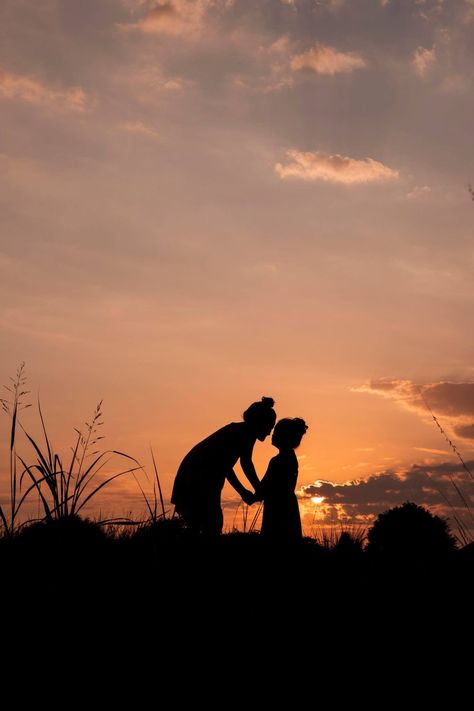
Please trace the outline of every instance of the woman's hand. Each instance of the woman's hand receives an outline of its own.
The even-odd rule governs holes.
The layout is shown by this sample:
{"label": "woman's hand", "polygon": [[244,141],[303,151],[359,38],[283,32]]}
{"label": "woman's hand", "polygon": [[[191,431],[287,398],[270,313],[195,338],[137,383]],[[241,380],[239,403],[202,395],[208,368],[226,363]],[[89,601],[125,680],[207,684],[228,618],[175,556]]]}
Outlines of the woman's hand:
{"label": "woman's hand", "polygon": [[242,500],[248,505],[253,505],[255,502],[255,494],[249,490],[248,489],[244,489],[241,494]]}
{"label": "woman's hand", "polygon": [[262,501],[264,497],[263,496],[262,488],[259,486],[254,494],[254,502],[260,502]]}

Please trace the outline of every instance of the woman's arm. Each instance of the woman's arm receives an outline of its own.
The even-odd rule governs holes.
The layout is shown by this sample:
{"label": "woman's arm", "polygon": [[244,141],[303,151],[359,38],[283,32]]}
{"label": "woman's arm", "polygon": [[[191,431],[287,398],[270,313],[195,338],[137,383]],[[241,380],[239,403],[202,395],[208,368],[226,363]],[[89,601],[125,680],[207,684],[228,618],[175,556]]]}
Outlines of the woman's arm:
{"label": "woman's arm", "polygon": [[250,505],[254,503],[254,494],[243,486],[239,480],[233,469],[231,469],[226,475],[226,479],[242,498],[244,502]]}
{"label": "woman's arm", "polygon": [[255,490],[257,490],[260,484],[252,459],[253,448],[255,443],[255,440],[249,443],[242,453],[240,459],[240,463],[243,471],[248,480]]}

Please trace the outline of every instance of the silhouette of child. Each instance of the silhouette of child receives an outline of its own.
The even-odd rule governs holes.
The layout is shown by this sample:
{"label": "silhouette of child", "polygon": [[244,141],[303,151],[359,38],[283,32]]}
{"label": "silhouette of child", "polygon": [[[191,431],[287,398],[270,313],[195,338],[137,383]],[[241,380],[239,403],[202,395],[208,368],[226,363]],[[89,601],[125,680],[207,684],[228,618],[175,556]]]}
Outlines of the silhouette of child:
{"label": "silhouette of child", "polygon": [[276,419],[276,414],[273,408],[274,402],[272,398],[264,397],[259,402],[255,402],[243,413],[243,422],[231,423],[221,428],[193,447],[180,464],[174,483],[171,501],[175,506],[175,510],[184,520],[188,528],[196,532],[201,532],[212,537],[221,534],[223,522],[220,498],[222,489],[226,480],[232,485],[246,503],[254,503],[254,493],[245,488],[238,479],[233,468],[239,459],[245,475],[255,490],[260,484],[252,460],[253,448],[257,439],[263,442],[273,429]]}
{"label": "silhouette of child", "polygon": [[255,500],[263,500],[264,504],[261,533],[268,541],[284,543],[296,542],[302,540],[302,532],[299,508],[295,492],[298,474],[298,461],[294,450],[299,444],[308,427],[302,418],[284,418],[275,425],[271,443],[279,450],[279,454],[271,459],[265,474],[256,493]]}

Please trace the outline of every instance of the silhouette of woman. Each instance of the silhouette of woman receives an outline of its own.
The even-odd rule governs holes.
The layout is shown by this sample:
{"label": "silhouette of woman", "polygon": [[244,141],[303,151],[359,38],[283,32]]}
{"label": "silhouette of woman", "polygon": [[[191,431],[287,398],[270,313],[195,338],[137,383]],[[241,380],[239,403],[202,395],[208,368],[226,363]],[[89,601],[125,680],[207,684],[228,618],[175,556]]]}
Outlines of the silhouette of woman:
{"label": "silhouette of woman", "polygon": [[193,447],[180,464],[174,483],[171,501],[175,506],[175,510],[184,520],[188,528],[196,532],[201,532],[211,537],[219,535],[222,531],[223,521],[220,498],[226,478],[246,503],[254,503],[254,494],[243,486],[238,479],[233,469],[239,458],[244,474],[256,490],[260,484],[252,460],[252,453],[256,440],[264,441],[273,428],[276,420],[276,414],[273,408],[274,402],[272,398],[264,397],[259,402],[255,402],[243,413],[243,422],[233,422],[221,428]]}
{"label": "silhouette of woman", "polygon": [[264,505],[261,533],[268,541],[283,543],[292,543],[301,541],[302,535],[301,520],[295,490],[298,474],[298,462],[294,449],[299,446],[300,442],[308,427],[302,418],[283,418],[275,426],[272,438],[272,444],[279,449],[279,454],[271,459],[265,474],[256,493],[255,500],[263,499]]}

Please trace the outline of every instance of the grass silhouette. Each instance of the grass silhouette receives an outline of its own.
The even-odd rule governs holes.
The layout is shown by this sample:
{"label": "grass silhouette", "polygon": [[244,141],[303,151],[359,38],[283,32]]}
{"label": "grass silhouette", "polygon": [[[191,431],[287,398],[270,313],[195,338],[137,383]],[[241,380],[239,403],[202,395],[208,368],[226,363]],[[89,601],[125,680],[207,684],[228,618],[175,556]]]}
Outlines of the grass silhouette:
{"label": "grass silhouette", "polygon": [[[95,448],[104,437],[98,433],[102,424],[102,401],[97,405],[90,423],[86,422],[85,432],[75,428],[77,435],[68,466],[64,465],[59,454],[55,452],[45,424],[40,402],[38,397],[38,409],[45,444],[39,444],[24,428],[19,419],[19,411],[31,405],[23,403],[22,398],[30,392],[24,390],[26,379],[23,362],[18,369],[11,389],[5,386],[12,396],[12,400],[1,399],[3,411],[11,418],[9,476],[10,474],[10,514],[0,506],[0,518],[6,535],[11,536],[15,533],[21,508],[32,492],[37,492],[44,514],[43,520],[49,521],[76,516],[97,493],[114,480],[126,474],[132,473],[143,468],[134,457],[117,450],[107,450],[103,452]],[[126,469],[114,474],[97,484],[94,481],[99,473],[111,460],[114,455],[134,462],[137,466]],[[22,430],[33,449],[35,460],[28,462],[16,452],[16,443],[18,428]],[[20,496],[24,478],[29,478],[31,483]],[[17,466],[19,461],[24,469],[19,477]]]}
{"label": "grass silhouette", "polygon": [[[133,457],[119,450],[89,451],[102,437],[97,435],[97,428],[103,424],[100,420],[102,416],[101,402],[97,405],[91,423],[86,423],[86,433],[76,429],[77,437],[69,464],[64,466],[60,456],[54,450],[47,432],[39,400],[38,406],[44,437],[43,449],[25,430],[25,435],[32,446],[36,457],[36,463],[28,463],[18,455],[19,459],[24,467],[20,483],[27,474],[32,482],[29,491],[35,489],[41,499],[45,520],[52,520],[76,515],[104,487],[117,478],[140,469],[142,465]],[[110,462],[112,457],[106,458],[109,453],[132,461],[138,465],[109,476],[91,489],[92,483],[102,468]],[[86,462],[92,456],[92,462]]]}
{"label": "grass silhouette", "polygon": [[31,491],[32,487],[19,497],[21,483],[18,479],[16,445],[17,430],[20,423],[19,415],[22,410],[32,406],[21,399],[30,393],[23,389],[26,382],[25,365],[23,361],[17,369],[16,377],[9,379],[13,382],[11,387],[5,385],[4,387],[10,394],[12,400],[0,398],[3,411],[11,420],[9,450],[10,509],[8,513],[0,504],[0,517],[5,535],[12,536],[16,532],[17,522],[22,505]]}
{"label": "grass silhouette", "polygon": [[[463,469],[471,480],[474,481],[474,475],[467,465],[458,448],[446,432],[440,423],[438,418],[434,413],[427,401],[421,388],[418,385],[417,389],[426,408],[440,432],[448,444],[459,461]],[[440,495],[451,509],[451,513],[456,524],[460,542],[465,545],[474,541],[469,527],[458,513],[449,499],[440,488],[436,487]],[[452,486],[461,502],[462,506],[467,514],[472,526],[474,523],[474,514],[468,496],[466,496],[459,485],[457,484],[452,475],[448,474],[448,477]]]}

